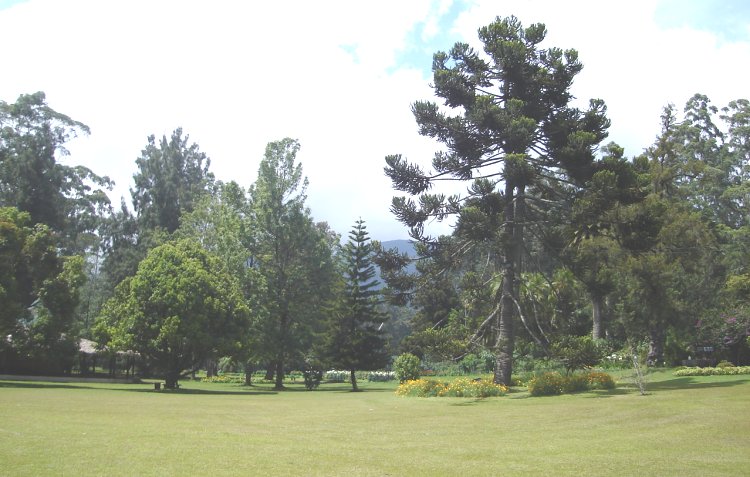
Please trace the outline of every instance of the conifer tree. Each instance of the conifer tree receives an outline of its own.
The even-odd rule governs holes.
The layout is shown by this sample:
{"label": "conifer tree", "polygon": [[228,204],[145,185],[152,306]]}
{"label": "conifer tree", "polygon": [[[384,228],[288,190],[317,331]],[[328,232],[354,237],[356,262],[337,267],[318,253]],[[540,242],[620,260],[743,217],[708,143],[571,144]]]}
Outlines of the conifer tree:
{"label": "conifer tree", "polygon": [[374,249],[363,220],[359,219],[355,224],[349,235],[349,242],[343,247],[344,275],[343,296],[331,317],[325,346],[328,359],[333,366],[349,370],[353,391],[357,391],[356,370],[371,370],[380,368],[388,364],[382,327],[385,317],[379,310],[379,282],[376,278],[376,272],[372,260]]}
{"label": "conifer tree", "polygon": [[[518,286],[531,221],[538,210],[549,210],[559,198],[549,191],[549,182],[562,182],[574,190],[589,180],[594,171],[594,154],[597,146],[606,137],[609,124],[603,100],[592,100],[585,111],[571,106],[570,88],[574,78],[582,69],[576,50],[539,47],[546,35],[545,25],[537,24],[524,28],[516,17],[500,18],[478,31],[485,50],[482,54],[464,43],[456,43],[449,53],[439,52],[433,56],[433,78],[435,94],[444,100],[445,108],[433,102],[417,101],[412,108],[421,134],[436,139],[445,149],[436,153],[432,162],[433,171],[427,171],[397,155],[387,157],[386,173],[392,180],[395,189],[419,197],[417,201],[402,197],[394,198],[392,208],[397,217],[410,228],[414,240],[429,241],[423,230],[426,221],[458,214],[456,233],[460,235],[462,249],[469,249],[471,243],[481,243],[494,249],[492,261],[500,282],[496,296],[495,382],[508,385],[511,379]],[[467,198],[428,193],[435,182],[445,180],[471,182]]]}

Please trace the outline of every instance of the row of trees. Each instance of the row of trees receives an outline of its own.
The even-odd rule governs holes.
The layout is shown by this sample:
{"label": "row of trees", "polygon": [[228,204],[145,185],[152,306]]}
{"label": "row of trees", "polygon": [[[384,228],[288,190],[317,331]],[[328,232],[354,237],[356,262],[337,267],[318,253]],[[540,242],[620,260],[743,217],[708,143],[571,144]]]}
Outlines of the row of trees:
{"label": "row of trees", "polygon": [[[61,165],[66,140],[89,131],[86,126],[48,108],[43,93],[21,96],[15,104],[0,103],[0,193],[3,270],[0,287],[3,368],[60,371],[71,366],[77,336],[91,337],[111,349],[136,351],[174,387],[181,373],[229,355],[248,372],[263,366],[280,389],[288,367],[331,365],[349,370],[356,390],[355,370],[386,366],[390,355],[406,350],[430,359],[458,359],[470,353],[494,356],[495,382],[509,384],[516,359],[552,355],[573,337],[588,335],[613,351],[647,342],[650,364],[688,357],[709,346],[747,360],[745,338],[750,332],[750,215],[750,102],[738,99],[720,110],[701,94],[689,99],[681,115],[674,106],[665,107],[660,135],[641,155],[629,158],[618,144],[604,144],[610,125],[603,100],[591,100],[586,108],[572,106],[571,84],[582,68],[576,51],[542,47],[547,32],[543,24],[524,27],[517,18],[501,18],[479,30],[483,52],[462,43],[433,57],[435,95],[445,103],[417,102],[412,107],[420,132],[442,144],[428,171],[398,155],[387,157],[385,172],[404,195],[393,199],[392,211],[410,230],[418,257],[388,251],[370,241],[363,221],[357,221],[346,245],[324,222],[316,222],[305,204],[307,183],[296,157],[300,145],[290,138],[268,144],[256,181],[246,189],[234,182],[222,183],[211,174],[209,158],[179,129],[159,140],[152,136],[136,161],[131,207],[111,208],[106,192],[112,181],[85,168]],[[455,217],[453,234],[431,238],[426,223]],[[467,183],[467,194],[448,196],[431,189],[443,180]],[[373,260],[379,265],[392,306],[381,305]],[[391,334],[391,347],[384,348],[385,332]]]}
{"label": "row of trees", "polygon": [[167,388],[176,386],[179,375],[228,355],[245,366],[249,378],[254,366],[265,365],[281,389],[286,369],[311,360],[352,370],[352,386],[357,389],[354,370],[385,367],[385,345],[371,259],[373,252],[364,221],[357,221],[347,244],[341,248],[340,239],[325,223],[315,223],[304,201],[307,182],[295,157],[300,145],[290,138],[268,144],[256,181],[247,191],[236,183],[220,183],[212,177],[209,158],[179,130],[157,142],[153,135],[137,160],[131,209],[122,203],[119,211],[111,210],[104,189],[112,183],[85,169],[64,167],[56,160],[74,131],[88,132],[85,126],[49,109],[42,93],[21,96],[15,104],[0,103],[3,112],[0,166],[4,268],[2,290],[3,367],[14,371],[61,372],[72,367],[79,335],[95,338],[103,348],[138,352],[152,372],[164,373]]}

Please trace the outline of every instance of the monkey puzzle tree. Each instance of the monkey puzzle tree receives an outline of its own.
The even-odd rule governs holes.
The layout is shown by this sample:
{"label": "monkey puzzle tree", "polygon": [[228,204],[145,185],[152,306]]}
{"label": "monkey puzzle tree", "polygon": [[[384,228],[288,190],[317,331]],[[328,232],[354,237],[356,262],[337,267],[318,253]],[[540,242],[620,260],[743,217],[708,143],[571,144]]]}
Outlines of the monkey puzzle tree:
{"label": "monkey puzzle tree", "polygon": [[[435,94],[444,100],[445,109],[430,101],[417,101],[412,107],[421,134],[435,139],[444,145],[444,150],[436,153],[432,162],[433,171],[427,171],[397,155],[387,157],[385,172],[392,180],[395,189],[419,197],[418,202],[402,197],[394,198],[392,208],[398,219],[411,228],[412,238],[425,241],[424,223],[431,218],[444,219],[450,214],[458,214],[457,233],[466,241],[490,243],[496,252],[493,259],[502,281],[497,294],[497,322],[495,382],[509,384],[511,378],[518,277],[522,267],[527,223],[536,208],[547,208],[551,203],[537,198],[550,181],[564,181],[574,187],[583,184],[592,174],[595,147],[605,138],[609,122],[605,115],[606,107],[601,100],[591,100],[587,111],[570,106],[572,81],[582,68],[576,51],[540,47],[547,31],[543,24],[533,24],[525,29],[516,17],[499,18],[478,32],[484,51],[484,55],[464,43],[456,43],[449,53],[439,52],[433,56],[433,77]],[[473,181],[466,198],[428,192],[434,183],[443,180]]]}

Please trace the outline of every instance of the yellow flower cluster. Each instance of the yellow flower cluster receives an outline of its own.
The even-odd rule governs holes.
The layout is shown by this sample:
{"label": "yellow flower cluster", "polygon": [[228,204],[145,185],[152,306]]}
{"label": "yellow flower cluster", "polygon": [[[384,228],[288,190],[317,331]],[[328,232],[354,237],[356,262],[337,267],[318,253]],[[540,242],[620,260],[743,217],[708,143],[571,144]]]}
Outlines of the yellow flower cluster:
{"label": "yellow flower cluster", "polygon": [[401,384],[396,390],[396,394],[400,396],[425,397],[464,397],[481,398],[497,396],[501,396],[507,393],[508,388],[502,385],[495,384],[490,379],[473,380],[466,378],[460,378],[450,382],[443,382],[427,379],[408,380]]}

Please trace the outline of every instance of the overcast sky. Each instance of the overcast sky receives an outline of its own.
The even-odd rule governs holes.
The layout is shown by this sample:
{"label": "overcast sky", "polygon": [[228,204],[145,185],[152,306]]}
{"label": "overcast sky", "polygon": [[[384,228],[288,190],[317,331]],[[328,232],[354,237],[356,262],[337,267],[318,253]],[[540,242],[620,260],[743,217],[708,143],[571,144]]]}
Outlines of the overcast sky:
{"label": "overcast sky", "polygon": [[525,24],[544,22],[548,30],[546,46],[577,49],[584,67],[572,90],[583,106],[592,98],[601,98],[607,103],[612,124],[609,139],[625,147],[627,156],[636,155],[652,143],[659,130],[659,114],[668,102],[681,108],[693,93],[704,93],[720,108],[733,99],[750,98],[750,3],[743,0],[581,1],[345,1],[284,1],[262,2],[200,1],[0,0],[0,42],[2,46],[1,101],[14,102],[19,94],[44,91],[52,108],[90,126],[91,135],[71,143],[68,164],[83,164],[118,183],[110,196],[116,205],[124,195],[127,202],[136,160],[151,134],[161,137],[179,127],[211,158],[211,170],[223,181],[234,180],[245,187],[253,183],[267,142],[291,136],[302,143],[298,157],[310,182],[308,204],[316,221],[326,221],[344,235],[359,216],[365,220],[374,239],[407,238],[407,230],[393,219],[388,209],[393,192],[383,170],[385,155],[401,153],[411,160],[428,164],[437,145],[419,136],[409,107],[415,100],[431,98],[431,55],[462,40],[479,47],[475,31],[499,16],[516,15]]}

